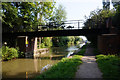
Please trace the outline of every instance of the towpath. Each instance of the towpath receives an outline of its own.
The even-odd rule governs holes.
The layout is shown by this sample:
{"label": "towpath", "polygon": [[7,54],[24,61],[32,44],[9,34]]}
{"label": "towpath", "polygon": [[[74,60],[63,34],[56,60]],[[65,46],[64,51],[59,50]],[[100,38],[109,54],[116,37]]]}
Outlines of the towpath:
{"label": "towpath", "polygon": [[75,78],[102,78],[102,74],[98,67],[97,63],[96,62],[95,55],[93,53],[93,47],[92,49],[90,45],[88,45],[86,49],[86,51],[83,57],[82,58],[83,63],[79,66],[75,76]]}

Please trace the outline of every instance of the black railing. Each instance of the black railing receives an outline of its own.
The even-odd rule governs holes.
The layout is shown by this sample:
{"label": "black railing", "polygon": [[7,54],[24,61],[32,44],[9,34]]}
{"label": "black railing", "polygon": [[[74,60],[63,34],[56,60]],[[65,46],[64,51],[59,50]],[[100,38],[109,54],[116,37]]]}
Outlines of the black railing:
{"label": "black railing", "polygon": [[111,33],[109,31],[109,29],[105,28],[107,29],[75,29],[71,30],[73,29],[69,30],[56,30],[42,31],[28,32],[21,32],[7,33],[3,33],[2,36],[3,38],[7,37],[11,37],[16,36],[14,37],[20,36],[24,36],[39,37],[44,37],[59,36],[80,36],[85,35],[83,36],[88,35],[96,35],[107,34]]}
{"label": "black railing", "polygon": [[110,32],[109,28],[105,28],[104,26],[104,29],[101,25],[101,27],[95,27],[90,25],[83,27],[80,23],[84,22],[82,21],[84,20],[71,20],[67,21],[63,21],[59,23],[61,24],[58,24],[58,22],[50,22],[49,24],[45,25],[39,25],[37,29],[38,30],[36,30],[32,32],[16,32],[12,33],[8,32],[2,34],[3,38],[7,37],[18,36],[28,36],[39,37],[43,37],[58,36],[73,36],[88,35],[97,35],[106,34],[110,33]]}

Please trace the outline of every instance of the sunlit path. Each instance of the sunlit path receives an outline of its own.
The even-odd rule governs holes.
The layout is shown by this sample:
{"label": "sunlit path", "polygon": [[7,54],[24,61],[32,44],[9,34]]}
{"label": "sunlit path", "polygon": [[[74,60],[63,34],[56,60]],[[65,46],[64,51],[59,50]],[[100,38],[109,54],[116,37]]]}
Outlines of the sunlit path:
{"label": "sunlit path", "polygon": [[[74,77],[79,78],[102,78],[102,73],[100,71],[96,62],[95,56],[93,56],[93,48],[90,48],[88,44],[87,50],[86,48],[86,53],[83,55],[87,55],[83,57],[82,58],[83,63],[79,66],[79,68],[77,72],[76,71],[76,76]],[[91,55],[92,55],[92,56],[91,57]]]}

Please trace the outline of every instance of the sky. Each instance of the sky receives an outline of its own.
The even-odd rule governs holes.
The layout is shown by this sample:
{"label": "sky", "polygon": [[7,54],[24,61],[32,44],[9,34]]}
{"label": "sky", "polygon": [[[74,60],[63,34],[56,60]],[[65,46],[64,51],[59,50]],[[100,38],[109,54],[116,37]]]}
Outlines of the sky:
{"label": "sky", "polygon": [[[67,19],[65,20],[84,20],[81,22],[85,21],[85,14],[88,18],[89,16],[91,11],[98,9],[96,8],[102,9],[103,7],[102,8],[103,4],[102,6],[102,0],[55,0],[57,3],[57,5],[62,4],[64,6],[67,13]],[[81,23],[79,24],[83,26],[83,24]],[[111,7],[112,9],[112,6]]]}
{"label": "sky", "polygon": [[[67,11],[67,19],[65,20],[81,20],[85,21],[85,14],[88,18],[89,16],[91,11],[98,9],[96,8],[103,9],[102,1],[104,0],[54,0],[57,2],[57,6],[60,4],[64,6],[65,8],[66,13]],[[84,36],[79,36],[85,40],[86,40],[88,39]],[[74,27],[75,25],[76,29],[78,25],[77,24],[73,24]],[[80,23],[80,27],[83,26],[83,23]],[[113,7],[111,4],[110,6],[111,10]]]}

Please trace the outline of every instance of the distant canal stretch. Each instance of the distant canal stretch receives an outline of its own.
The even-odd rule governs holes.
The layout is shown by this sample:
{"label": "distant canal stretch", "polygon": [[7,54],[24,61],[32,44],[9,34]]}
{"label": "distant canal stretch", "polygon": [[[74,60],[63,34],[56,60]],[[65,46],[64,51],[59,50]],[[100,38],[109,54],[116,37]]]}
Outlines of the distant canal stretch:
{"label": "distant canal stretch", "polygon": [[[39,74],[47,70],[48,67],[50,67],[56,63],[60,61],[61,58],[65,57],[69,57],[69,55],[73,53],[73,51],[80,49],[75,46],[70,46],[72,47],[58,47],[50,48],[49,51],[50,49],[49,53],[43,54],[39,57],[41,58],[32,59],[34,58],[25,58],[17,59],[9,61],[6,61],[2,62],[2,78],[27,78],[25,77],[30,78],[32,78],[36,76],[37,75],[41,75]],[[80,46],[84,45],[82,44],[78,45]]]}

